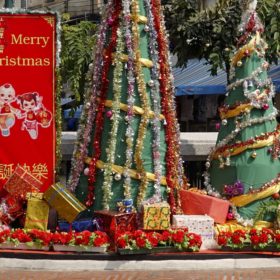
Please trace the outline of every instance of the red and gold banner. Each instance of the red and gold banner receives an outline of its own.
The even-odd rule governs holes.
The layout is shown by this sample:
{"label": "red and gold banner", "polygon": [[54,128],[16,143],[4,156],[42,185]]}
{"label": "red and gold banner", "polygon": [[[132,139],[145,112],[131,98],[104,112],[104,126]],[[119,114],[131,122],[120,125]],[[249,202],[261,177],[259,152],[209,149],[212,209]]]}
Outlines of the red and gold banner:
{"label": "red and gold banner", "polygon": [[56,16],[52,14],[0,14],[0,190],[14,171],[17,165],[20,165],[43,183],[42,191],[46,190],[54,181],[55,157],[55,89],[56,45]]}

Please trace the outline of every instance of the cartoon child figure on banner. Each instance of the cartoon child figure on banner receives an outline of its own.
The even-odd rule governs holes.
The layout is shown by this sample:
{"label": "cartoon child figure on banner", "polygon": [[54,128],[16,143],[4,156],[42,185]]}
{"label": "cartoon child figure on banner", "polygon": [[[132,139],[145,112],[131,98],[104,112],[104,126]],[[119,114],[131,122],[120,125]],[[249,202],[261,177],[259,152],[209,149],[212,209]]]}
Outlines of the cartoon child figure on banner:
{"label": "cartoon child figure on banner", "polygon": [[7,138],[10,134],[10,129],[15,123],[15,115],[19,116],[20,112],[21,111],[11,106],[11,102],[12,103],[17,100],[16,99],[15,94],[15,90],[11,84],[7,83],[3,84],[5,85],[0,86],[0,125],[1,135]]}
{"label": "cartoon child figure on banner", "polygon": [[42,103],[43,96],[41,98],[37,92],[29,92],[31,93],[26,93],[17,97],[18,100],[20,104],[21,108],[24,112],[22,113],[20,118],[24,118],[24,120],[22,124],[22,130],[27,130],[27,131],[32,139],[34,140],[38,138],[38,125],[40,125],[45,128],[49,127],[50,124],[52,119],[52,114],[48,111],[47,111]]}

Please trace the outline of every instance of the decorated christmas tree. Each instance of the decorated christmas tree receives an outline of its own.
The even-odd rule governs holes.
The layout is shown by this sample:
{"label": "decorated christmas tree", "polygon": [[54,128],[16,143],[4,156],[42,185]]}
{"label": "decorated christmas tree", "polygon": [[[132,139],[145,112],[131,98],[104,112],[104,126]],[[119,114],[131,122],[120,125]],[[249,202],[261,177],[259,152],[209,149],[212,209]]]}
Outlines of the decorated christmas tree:
{"label": "decorated christmas tree", "polygon": [[272,199],[280,189],[280,179],[279,175],[280,169],[279,130],[276,119],[277,111],[273,106],[274,89],[271,81],[267,75],[268,63],[265,59],[266,44],[261,37],[263,27],[259,20],[255,10],[257,1],[243,1],[244,11],[240,28],[241,35],[238,39],[237,50],[232,58],[231,64],[230,83],[227,88],[227,96],[224,103],[219,109],[221,120],[221,125],[216,146],[210,154],[206,163],[205,184],[209,195],[228,198],[233,204],[234,213],[237,221],[245,225],[251,225],[258,210],[262,204]]}
{"label": "decorated christmas tree", "polygon": [[176,118],[173,83],[170,64],[168,46],[161,7],[160,0],[111,0],[107,5],[101,24],[94,56],[94,62],[91,68],[91,75],[83,112],[78,133],[78,137],[72,161],[72,167],[68,185],[69,189],[76,194],[81,201],[85,201],[87,206],[97,210],[115,210],[118,202],[123,199],[128,203],[132,200],[136,208],[145,201],[152,202],[168,201],[174,214],[180,207],[179,189],[183,187],[183,173],[182,164],[179,153],[179,130]]}

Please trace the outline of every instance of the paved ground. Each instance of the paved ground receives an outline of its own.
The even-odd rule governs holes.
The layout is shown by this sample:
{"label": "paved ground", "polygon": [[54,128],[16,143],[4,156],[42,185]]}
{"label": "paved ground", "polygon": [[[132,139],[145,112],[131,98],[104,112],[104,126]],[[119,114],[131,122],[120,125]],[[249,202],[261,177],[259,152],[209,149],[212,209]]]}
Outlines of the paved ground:
{"label": "paved ground", "polygon": [[280,268],[278,269],[270,269],[260,270],[254,269],[231,270],[193,271],[145,271],[141,272],[129,271],[112,271],[68,272],[58,272],[36,271],[24,271],[0,270],[0,279],[3,280],[64,280],[169,280],[173,279],[180,280],[235,280],[239,279],[246,280],[280,280]]}
{"label": "paved ground", "polygon": [[168,255],[132,256],[124,257],[120,256],[80,254],[56,254],[53,252],[47,252],[43,253],[37,252],[30,253],[9,251],[5,252],[0,252],[0,280],[104,280],[194,280],[280,280],[280,253],[228,253],[204,254],[205,253]]}

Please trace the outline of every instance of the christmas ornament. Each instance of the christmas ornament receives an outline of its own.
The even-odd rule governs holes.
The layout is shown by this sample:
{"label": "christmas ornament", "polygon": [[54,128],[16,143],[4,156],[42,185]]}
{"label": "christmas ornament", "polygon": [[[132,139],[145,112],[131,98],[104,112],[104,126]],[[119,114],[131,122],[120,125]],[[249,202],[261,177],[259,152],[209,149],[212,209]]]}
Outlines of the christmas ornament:
{"label": "christmas ornament", "polygon": [[223,126],[227,125],[227,120],[225,119],[222,120],[222,125],[225,125]]}
{"label": "christmas ornament", "polygon": [[242,61],[238,61],[237,64],[238,67],[241,67],[242,65]]}
{"label": "christmas ornament", "polygon": [[280,198],[280,194],[278,192],[276,193],[275,193],[272,195],[273,199],[279,199]]}
{"label": "christmas ornament", "polygon": [[227,220],[233,220],[234,218],[234,214],[231,212],[230,211],[227,215]]}
{"label": "christmas ornament", "polygon": [[110,119],[112,118],[113,114],[114,113],[110,110],[106,112],[106,116]]}
{"label": "christmas ornament", "polygon": [[216,123],[215,127],[217,131],[220,130],[221,124],[220,123]]}
{"label": "christmas ornament", "polygon": [[148,83],[148,84],[150,87],[154,87],[155,83],[153,80],[150,80]]}
{"label": "christmas ornament", "polygon": [[257,156],[257,155],[256,151],[253,151],[251,155],[251,156],[254,160]]}
{"label": "christmas ornament", "polygon": [[269,104],[265,104],[261,107],[265,110],[268,110],[269,108]]}
{"label": "christmas ornament", "polygon": [[117,181],[120,181],[122,177],[121,174],[117,173],[114,175],[114,179]]}

